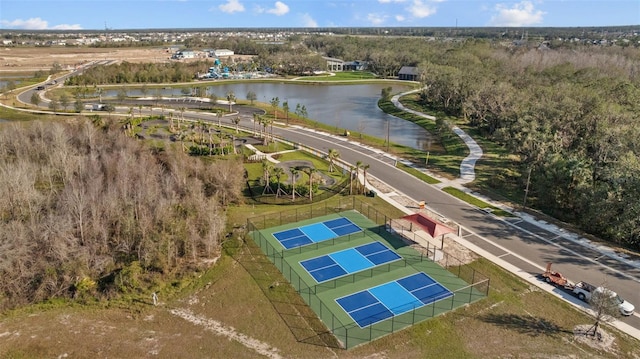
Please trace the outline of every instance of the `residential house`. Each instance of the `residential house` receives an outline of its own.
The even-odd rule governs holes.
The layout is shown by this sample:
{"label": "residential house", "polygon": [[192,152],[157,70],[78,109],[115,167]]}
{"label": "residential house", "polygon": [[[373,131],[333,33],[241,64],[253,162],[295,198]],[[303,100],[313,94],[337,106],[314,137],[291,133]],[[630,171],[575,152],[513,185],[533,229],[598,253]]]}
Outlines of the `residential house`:
{"label": "residential house", "polygon": [[419,78],[420,74],[417,67],[407,66],[403,66],[398,73],[398,79],[400,80],[413,81],[419,81]]}

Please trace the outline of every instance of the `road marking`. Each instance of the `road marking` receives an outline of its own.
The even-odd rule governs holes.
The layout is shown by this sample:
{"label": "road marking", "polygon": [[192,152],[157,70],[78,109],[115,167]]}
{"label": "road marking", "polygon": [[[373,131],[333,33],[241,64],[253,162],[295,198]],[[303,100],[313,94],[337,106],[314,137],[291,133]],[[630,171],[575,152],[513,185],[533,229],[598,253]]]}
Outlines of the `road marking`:
{"label": "road marking", "polygon": [[[501,218],[496,218],[499,220],[523,232],[533,236],[541,240],[558,248],[565,250],[574,255],[581,258],[589,261],[595,264],[605,268],[616,274],[639,283],[640,283],[640,279],[630,275],[622,271],[617,270],[609,266],[599,262],[593,259],[576,252],[574,250],[570,249],[536,234],[529,231],[523,228],[517,226],[507,221],[502,220]],[[549,231],[547,232],[554,233]]]}

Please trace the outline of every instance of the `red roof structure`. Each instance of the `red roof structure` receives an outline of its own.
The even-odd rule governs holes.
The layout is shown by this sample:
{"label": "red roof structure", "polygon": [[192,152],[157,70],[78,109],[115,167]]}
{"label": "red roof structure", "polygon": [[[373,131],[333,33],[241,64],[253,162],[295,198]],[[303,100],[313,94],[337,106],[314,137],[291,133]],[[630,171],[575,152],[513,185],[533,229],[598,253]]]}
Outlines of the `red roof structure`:
{"label": "red roof structure", "polygon": [[402,219],[407,220],[417,225],[430,235],[431,237],[435,238],[441,235],[443,236],[448,233],[454,233],[455,229],[449,227],[440,222],[421,213],[418,213],[402,217]]}

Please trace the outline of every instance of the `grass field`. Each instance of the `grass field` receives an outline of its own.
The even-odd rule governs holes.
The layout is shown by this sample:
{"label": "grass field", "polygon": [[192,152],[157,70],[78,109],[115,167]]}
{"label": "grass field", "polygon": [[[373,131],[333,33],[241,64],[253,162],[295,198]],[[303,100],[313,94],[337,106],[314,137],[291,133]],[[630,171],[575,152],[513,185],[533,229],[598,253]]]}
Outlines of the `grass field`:
{"label": "grass field", "polygon": [[[328,358],[568,358],[636,358],[640,356],[640,342],[609,327],[604,329],[614,336],[614,342],[606,345],[595,342],[593,348],[572,333],[576,325],[591,325],[593,319],[575,310],[567,303],[526,283],[485,260],[479,259],[473,264],[478,270],[491,278],[491,289],[488,298],[347,351],[331,347],[331,337],[318,335],[297,328],[313,328],[315,315],[275,267],[250,240],[244,239],[241,227],[248,217],[281,211],[279,206],[242,206],[229,209],[229,229],[234,233],[225,244],[225,252],[209,271],[194,274],[189,285],[177,283],[160,292],[160,305],[152,306],[150,293],[143,293],[130,300],[87,304],[52,303],[1,314],[0,320],[0,358],[15,358],[71,357],[75,358],[100,357],[123,358],[137,357],[174,358]],[[369,204],[392,213],[394,209],[378,198],[361,197]]]}
{"label": "grass field", "polygon": [[[593,319],[560,300],[483,259],[476,260],[472,265],[491,278],[491,290],[487,298],[348,351],[335,348],[335,339],[322,333],[324,326],[282,275],[257,246],[245,237],[242,229],[248,217],[283,211],[281,206],[253,204],[228,208],[229,236],[219,260],[208,271],[194,273],[188,280],[167,284],[160,292],[160,305],[152,306],[151,293],[137,293],[127,298],[105,302],[78,303],[55,301],[0,314],[0,358],[45,358],[54,357],[83,358],[107,357],[114,358],[253,358],[258,357],[281,358],[517,358],[640,358],[640,342],[608,326],[603,327],[612,337],[614,341],[602,343],[574,335],[575,326],[593,324]],[[394,219],[402,215],[398,210],[378,198],[360,198]],[[0,118],[20,120],[34,118],[7,112],[0,112]],[[42,67],[53,61],[46,57]]]}
{"label": "grass field", "polygon": [[[611,345],[586,345],[572,333],[577,325],[592,324],[592,319],[559,300],[482,259],[473,263],[477,269],[491,278],[491,291],[486,299],[429,320],[348,351],[323,345],[317,340],[332,338],[315,336],[296,328],[302,319],[307,328],[315,316],[281,274],[252,242],[244,240],[238,231],[225,244],[225,252],[209,271],[194,274],[190,285],[177,288],[173,294],[160,291],[160,306],[153,307],[150,293],[131,301],[80,305],[64,303],[36,306],[3,314],[0,320],[0,357],[15,358],[71,357],[75,358],[98,357],[124,358],[139,357],[178,358],[253,358],[258,357],[281,358],[510,358],[634,358],[640,357],[640,342],[611,328],[604,329],[616,337]],[[230,226],[244,224],[244,218],[280,210],[278,206],[262,207],[230,208]],[[377,198],[362,198],[378,208],[387,208],[385,204]]]}

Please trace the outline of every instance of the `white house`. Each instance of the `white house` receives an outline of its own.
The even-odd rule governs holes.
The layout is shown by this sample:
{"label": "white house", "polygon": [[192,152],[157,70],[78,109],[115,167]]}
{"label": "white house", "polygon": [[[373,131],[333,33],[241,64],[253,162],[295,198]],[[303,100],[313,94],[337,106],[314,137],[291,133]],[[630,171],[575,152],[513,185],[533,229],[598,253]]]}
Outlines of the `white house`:
{"label": "white house", "polygon": [[213,51],[213,57],[217,57],[232,56],[234,55],[234,51],[233,51],[226,49],[217,49]]}

